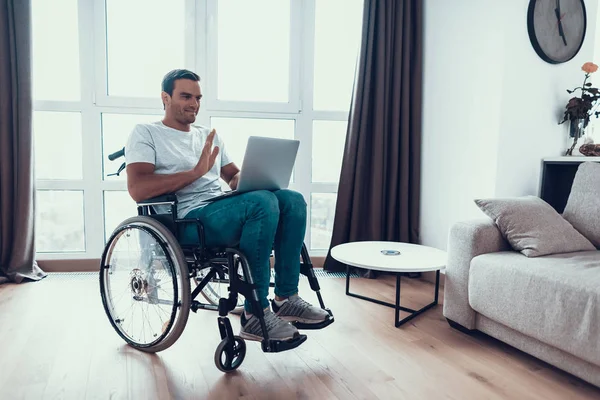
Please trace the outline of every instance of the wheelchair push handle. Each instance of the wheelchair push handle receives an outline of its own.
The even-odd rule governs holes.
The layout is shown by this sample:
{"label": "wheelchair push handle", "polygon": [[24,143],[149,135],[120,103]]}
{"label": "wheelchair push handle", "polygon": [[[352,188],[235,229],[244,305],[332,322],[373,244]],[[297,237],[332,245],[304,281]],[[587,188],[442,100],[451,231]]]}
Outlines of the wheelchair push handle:
{"label": "wheelchair push handle", "polygon": [[114,161],[114,160],[119,158],[125,155],[125,148],[123,147],[122,149],[109,155],[108,158],[110,161]]}
{"label": "wheelchair push handle", "polygon": [[[108,160],[113,161],[125,155],[125,147],[123,147],[123,148],[113,153],[108,155]],[[119,176],[122,171],[126,168],[126,164],[127,163],[123,162],[116,173],[108,174],[108,176]]]}

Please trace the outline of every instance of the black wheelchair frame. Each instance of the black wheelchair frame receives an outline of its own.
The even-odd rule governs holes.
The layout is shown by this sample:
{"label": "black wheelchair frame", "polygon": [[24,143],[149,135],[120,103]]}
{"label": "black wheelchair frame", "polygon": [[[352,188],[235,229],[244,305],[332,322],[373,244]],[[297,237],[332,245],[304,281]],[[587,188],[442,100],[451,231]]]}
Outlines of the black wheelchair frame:
{"label": "black wheelchair frame", "polygon": [[[187,280],[195,279],[199,272],[209,269],[208,273],[191,293],[189,308],[195,313],[199,308],[218,311],[218,324],[220,335],[222,340],[215,353],[215,362],[220,371],[227,372],[237,369],[241,364],[245,355],[245,344],[242,338],[234,335],[231,324],[227,316],[238,304],[238,294],[243,295],[251,304],[254,314],[259,318],[263,335],[261,347],[264,352],[279,352],[292,349],[300,345],[307,339],[306,334],[290,341],[280,341],[269,338],[264,318],[264,313],[259,301],[247,258],[237,247],[207,248],[204,227],[199,219],[178,219],[177,214],[177,197],[173,194],[167,194],[157,197],[137,202],[138,218],[151,218],[171,232],[183,254],[187,268]],[[321,329],[335,322],[331,310],[325,307],[320,291],[320,286],[312,265],[306,246],[303,244],[301,252],[301,274],[307,277],[312,290],[316,292],[320,307],[328,312],[330,317],[320,324],[293,324],[299,329]],[[209,283],[215,279],[229,284],[227,298],[220,298],[218,306],[199,302],[196,298]],[[133,346],[138,347],[120,332],[111,317],[102,287],[103,283],[103,270],[110,267],[106,262],[107,252],[113,239],[129,226],[124,221],[112,234],[103,252],[100,275],[103,304],[111,323],[120,336]],[[195,226],[199,240],[198,245],[182,245],[179,240],[182,228],[191,224]],[[170,214],[156,214],[154,207],[165,204],[170,207]],[[111,161],[124,155],[124,149],[112,154],[108,157]],[[119,175],[125,167],[123,162],[117,173],[111,175]],[[187,307],[180,302],[173,307]],[[242,278],[237,274],[241,266]],[[221,355],[226,355],[223,363]],[[145,351],[153,351],[143,348],[139,349]],[[271,281],[270,286],[275,286]]]}

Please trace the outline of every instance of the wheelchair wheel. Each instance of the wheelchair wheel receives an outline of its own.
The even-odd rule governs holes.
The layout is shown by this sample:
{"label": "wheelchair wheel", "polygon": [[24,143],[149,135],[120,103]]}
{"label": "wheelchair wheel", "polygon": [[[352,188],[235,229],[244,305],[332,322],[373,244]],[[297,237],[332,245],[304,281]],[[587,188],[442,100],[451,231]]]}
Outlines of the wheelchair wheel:
{"label": "wheelchair wheel", "polygon": [[217,347],[214,358],[215,364],[220,371],[225,372],[231,372],[238,368],[244,360],[246,353],[246,345],[244,339],[238,336],[233,336],[233,343],[229,344],[227,338],[222,340]]}
{"label": "wheelchair wheel", "polygon": [[143,216],[136,216],[123,221],[115,230],[108,242],[102,255],[100,277],[100,288],[103,306],[111,324],[118,334],[132,347],[147,352],[158,352],[170,347],[181,335],[187,323],[191,304],[189,274],[187,265],[181,248],[172,233],[163,225],[151,217]]}

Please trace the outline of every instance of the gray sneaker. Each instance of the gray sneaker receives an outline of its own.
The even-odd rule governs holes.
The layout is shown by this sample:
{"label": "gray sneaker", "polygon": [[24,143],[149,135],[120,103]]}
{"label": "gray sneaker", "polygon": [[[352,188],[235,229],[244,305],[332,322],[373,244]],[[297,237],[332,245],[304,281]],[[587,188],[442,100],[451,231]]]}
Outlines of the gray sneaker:
{"label": "gray sneaker", "polygon": [[296,294],[297,295],[290,296],[279,308],[273,299],[272,303],[272,307],[277,316],[284,320],[291,322],[298,322],[306,324],[317,324],[322,322],[329,318],[329,313],[323,309],[312,305],[304,300]]}
{"label": "gray sneaker", "polygon": [[[270,339],[285,341],[298,338],[300,335],[296,327],[280,318],[275,315],[269,308],[264,310],[264,317],[265,323],[268,333]],[[260,321],[256,315],[252,315],[250,319],[246,319],[245,312],[242,312],[241,319],[241,326],[240,336],[246,340],[261,341],[263,340],[263,336]]]}

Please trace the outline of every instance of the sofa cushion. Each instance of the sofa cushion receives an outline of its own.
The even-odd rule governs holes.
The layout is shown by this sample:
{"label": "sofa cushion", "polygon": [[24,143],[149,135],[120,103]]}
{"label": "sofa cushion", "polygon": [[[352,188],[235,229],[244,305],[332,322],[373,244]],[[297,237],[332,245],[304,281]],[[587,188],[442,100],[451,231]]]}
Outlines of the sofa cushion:
{"label": "sofa cushion", "polygon": [[469,278],[469,303],[474,310],[493,320],[540,341],[575,355],[596,365],[600,364],[600,251],[591,251],[531,258],[514,251],[491,253],[478,256],[472,260]]}
{"label": "sofa cushion", "polygon": [[573,226],[596,246],[600,250],[600,163],[592,162],[586,162],[579,165],[563,215],[563,216]]}
{"label": "sofa cushion", "polygon": [[595,250],[594,245],[580,233],[553,208],[543,200],[535,196],[524,196],[524,197],[489,199],[478,199],[474,202],[494,221],[503,235],[510,244],[514,250],[521,252],[528,257],[536,257],[546,255],[591,250]]}

